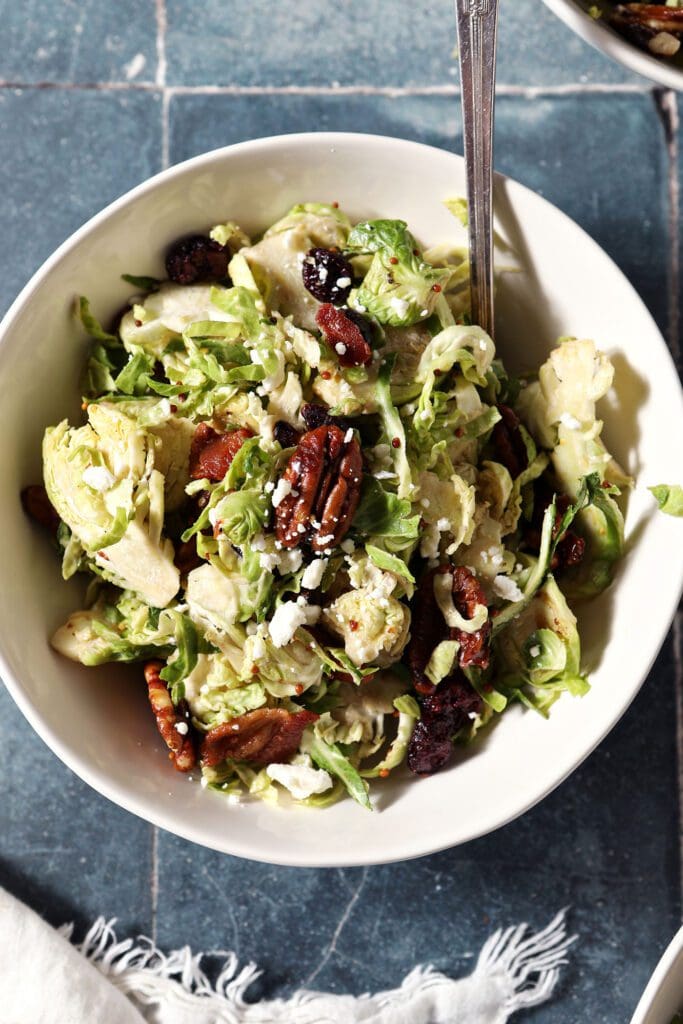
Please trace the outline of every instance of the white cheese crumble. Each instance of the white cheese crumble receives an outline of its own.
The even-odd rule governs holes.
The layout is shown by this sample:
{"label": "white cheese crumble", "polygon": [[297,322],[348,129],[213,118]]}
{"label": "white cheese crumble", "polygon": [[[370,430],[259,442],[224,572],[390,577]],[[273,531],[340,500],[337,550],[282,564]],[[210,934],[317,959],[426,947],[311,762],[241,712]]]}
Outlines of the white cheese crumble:
{"label": "white cheese crumble", "polygon": [[116,482],[115,478],[109,470],[104,466],[89,466],[83,471],[82,478],[84,483],[91,488],[101,493],[105,492],[111,489]]}
{"label": "white cheese crumble", "polygon": [[347,350],[347,346],[343,342],[339,342],[335,344],[335,351],[340,355],[344,355]]}
{"label": "white cheese crumble", "polygon": [[325,558],[321,558],[313,561],[307,566],[303,574],[301,581],[302,586],[306,589],[314,590],[319,587],[329,560]]}
{"label": "white cheese crumble", "polygon": [[407,300],[395,296],[390,299],[390,304],[398,316],[402,318],[406,316],[409,308],[409,304]]}
{"label": "white cheese crumble", "polygon": [[175,724],[175,730],[181,735],[186,735],[188,732],[188,724],[185,722],[179,722]]}
{"label": "white cheese crumble", "polygon": [[328,271],[326,267],[318,267],[318,278],[321,283],[325,283],[327,279],[328,275]]}
{"label": "white cheese crumble", "polygon": [[354,541],[350,539],[345,539],[341,544],[341,549],[347,554],[352,554],[355,550],[355,545]]}
{"label": "white cheese crumble", "polygon": [[492,588],[495,594],[505,600],[514,601],[518,601],[522,599],[524,595],[515,582],[508,577],[503,575],[498,575],[493,579]]}
{"label": "white cheese crumble", "polygon": [[298,549],[283,550],[279,557],[279,568],[281,575],[296,572],[301,566],[303,558],[302,552]]}
{"label": "white cheese crumble", "polygon": [[302,606],[293,602],[286,602],[277,608],[269,624],[269,631],[273,644],[278,648],[283,647],[292,640],[297,629],[301,626],[314,623],[318,619],[321,609],[316,606]]}
{"label": "white cheese crumble", "polygon": [[570,430],[579,429],[581,425],[579,420],[570,413],[565,412],[560,415],[559,422]]}
{"label": "white cheese crumble", "polygon": [[344,443],[346,444],[350,443],[353,439],[353,428],[348,428],[344,436]]}
{"label": "white cheese crumble", "polygon": [[529,653],[532,658],[537,658],[540,654],[540,645],[534,645],[529,649]]}
{"label": "white cheese crumble", "polygon": [[295,799],[303,800],[315,794],[320,794],[332,788],[333,783],[329,774],[321,769],[314,768],[308,756],[302,756],[291,764],[273,763],[267,766],[266,770],[268,777],[279,783],[286,788]]}
{"label": "white cheese crumble", "polygon": [[277,508],[281,503],[292,491],[292,486],[290,482],[284,478],[281,478],[278,482],[272,494],[272,504],[274,508]]}
{"label": "white cheese crumble", "polygon": [[352,282],[350,276],[344,276],[339,278],[338,278],[336,283],[336,287],[341,288],[345,288],[350,286]]}
{"label": "white cheese crumble", "polygon": [[275,553],[262,552],[259,557],[259,563],[261,568],[268,572],[271,572],[279,566],[279,555]]}

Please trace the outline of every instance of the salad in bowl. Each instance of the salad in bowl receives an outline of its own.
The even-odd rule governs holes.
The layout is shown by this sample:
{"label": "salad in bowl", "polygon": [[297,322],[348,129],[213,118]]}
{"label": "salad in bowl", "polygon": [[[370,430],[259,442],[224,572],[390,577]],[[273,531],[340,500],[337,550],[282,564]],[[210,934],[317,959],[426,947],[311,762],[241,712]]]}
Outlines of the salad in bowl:
{"label": "salad in bowl", "polygon": [[105,329],[84,297],[78,303],[79,322],[91,342],[81,382],[83,421],[49,426],[43,441],[44,484],[24,489],[24,508],[52,535],[66,580],[79,572],[89,579],[85,608],[73,611],[51,639],[58,653],[86,665],[135,661],[171,761],[180,772],[199,772],[202,784],[237,800],[249,795],[275,801],[284,791],[295,801],[321,807],[347,794],[368,808],[370,789],[404,763],[417,776],[432,774],[450,763],[456,744],[467,744],[514,703],[544,715],[562,692],[581,695],[588,690],[573,604],[607,588],[623,548],[623,519],[616,497],[630,481],[604,446],[595,405],[613,384],[613,366],[590,339],[562,338],[538,370],[516,378],[507,373],[488,334],[470,322],[466,252],[454,245],[424,250],[401,219],[351,221],[337,205],[304,201],[253,240],[232,221],[178,240],[166,252],[166,280],[129,276],[131,301]]}

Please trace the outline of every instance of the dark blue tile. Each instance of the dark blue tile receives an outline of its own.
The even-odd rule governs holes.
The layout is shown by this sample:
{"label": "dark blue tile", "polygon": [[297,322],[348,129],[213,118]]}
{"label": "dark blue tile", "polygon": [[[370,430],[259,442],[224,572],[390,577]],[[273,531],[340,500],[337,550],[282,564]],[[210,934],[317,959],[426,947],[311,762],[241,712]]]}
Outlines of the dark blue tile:
{"label": "dark blue tile", "polygon": [[6,252],[12,252],[12,260],[6,260],[0,284],[0,309],[4,310],[30,275],[73,230],[119,195],[160,169],[161,103],[153,93],[77,90],[61,91],[28,89],[24,90],[0,90],[0,194],[3,198],[0,210],[0,232]]}
{"label": "dark blue tile", "polygon": [[53,82],[154,81],[157,67],[155,7],[154,0],[119,0],[115,3],[83,3],[76,0],[63,0],[59,3],[43,0],[17,4],[9,0],[0,0],[0,22],[3,28],[0,58],[0,79],[11,83]]}
{"label": "dark blue tile", "polygon": [[121,935],[151,929],[152,830],[149,825],[115,806],[97,794],[65,767],[33,732],[4,688],[0,685],[0,714],[2,741],[0,745],[0,773],[4,782],[0,811],[0,884],[56,925],[75,920],[80,934],[99,914],[118,917]]}
{"label": "dark blue tile", "polygon": [[539,928],[562,906],[570,906],[570,927],[580,936],[554,1001],[528,1017],[544,1024],[576,1024],[578,1020],[609,1024],[628,1018],[664,944],[677,928],[680,911],[672,645],[668,642],[639,698],[603,745],[565,784],[529,814],[494,834],[466,846],[411,862],[367,869],[333,870],[282,869],[228,858],[161,833],[159,845],[159,940],[165,947],[188,941],[196,948],[217,947],[233,949],[243,961],[255,960],[266,972],[253,994],[284,995],[303,982],[325,990],[362,992],[396,985],[417,962],[429,962],[453,976],[468,973],[483,942],[495,927],[524,920]]}
{"label": "dark blue tile", "polygon": [[[420,3],[404,0],[370,0],[334,4],[297,4],[295,17],[287,4],[274,5],[267,0],[235,0],[228,6],[220,0],[205,1],[199,18],[196,5],[182,0],[169,0],[167,7],[168,82],[179,85],[328,86],[332,84],[407,87],[440,85],[457,82],[456,33],[453,0],[432,0]],[[554,85],[567,83],[641,81],[584,44],[536,0],[503,0],[501,5],[499,82],[506,85]]]}
{"label": "dark blue tile", "polygon": [[[664,329],[668,322],[667,264],[669,255],[667,155],[664,130],[651,94],[585,94],[529,99],[502,96],[497,105],[496,167],[532,187],[573,217],[606,249],[633,282]],[[171,157],[179,160],[219,145],[264,135],[313,130],[348,130],[399,136],[462,152],[459,103],[455,98],[436,96],[387,97],[350,95],[275,95],[263,96],[182,95],[173,98],[170,109]],[[615,168],[628,168],[628,173],[615,173]]]}

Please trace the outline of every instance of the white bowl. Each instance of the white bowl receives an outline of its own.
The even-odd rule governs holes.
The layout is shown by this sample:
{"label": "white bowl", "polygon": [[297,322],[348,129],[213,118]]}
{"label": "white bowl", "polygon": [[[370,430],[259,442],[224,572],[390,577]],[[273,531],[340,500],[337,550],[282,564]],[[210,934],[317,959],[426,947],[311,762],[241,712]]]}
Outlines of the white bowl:
{"label": "white bowl", "polygon": [[[683,575],[681,524],[654,511],[654,502],[642,486],[630,498],[627,521],[632,546],[612,589],[589,607],[581,626],[594,686],[585,698],[559,700],[548,721],[515,707],[451,769],[424,781],[405,776],[376,786],[376,813],[365,812],[349,799],[323,811],[274,808],[258,803],[236,807],[171,769],[148,707],[140,668],[109,666],[88,670],[58,657],[47,644],[51,632],[83,598],[79,582],[62,583],[55,554],[21,513],[19,488],[41,478],[40,441],[44,427],[66,415],[79,417],[77,381],[84,354],[69,316],[75,294],[85,294],[105,322],[130,293],[120,273],[160,274],[163,249],[177,236],[231,218],[252,230],[268,225],[295,201],[336,200],[353,216],[405,217],[420,239],[432,243],[454,237],[460,229],[441,201],[466,190],[462,158],[411,142],[363,135],[303,134],[249,142],[206,154],[162,173],[112,204],[58,249],[17,298],[0,329],[0,436],[6,438],[0,454],[0,535],[3,539],[5,585],[0,591],[0,670],[15,700],[43,739],[64,762],[102,794],[155,824],[201,844],[241,856],[290,865],[355,865],[409,858],[459,844],[501,826],[535,804],[577,766],[620,718],[648,673],[675,610]],[[560,334],[593,336],[615,357],[617,389],[603,409],[607,439],[621,461],[647,485],[683,479],[679,444],[683,431],[683,404],[675,369],[657,328],[635,291],[607,256],[579,227],[537,195],[508,179],[497,178],[495,199],[500,230],[517,249],[524,272],[505,275],[499,288],[497,338],[510,366],[537,365]]]}
{"label": "white bowl", "polygon": [[663,86],[679,90],[683,89],[683,68],[663,58],[659,58],[640,48],[615,30],[603,19],[593,19],[576,0],[543,0],[547,7],[589,44],[631,70]]}
{"label": "white bowl", "polygon": [[669,1024],[676,1013],[683,1012],[683,927],[676,934],[667,948],[657,966],[639,1002],[630,1024]]}

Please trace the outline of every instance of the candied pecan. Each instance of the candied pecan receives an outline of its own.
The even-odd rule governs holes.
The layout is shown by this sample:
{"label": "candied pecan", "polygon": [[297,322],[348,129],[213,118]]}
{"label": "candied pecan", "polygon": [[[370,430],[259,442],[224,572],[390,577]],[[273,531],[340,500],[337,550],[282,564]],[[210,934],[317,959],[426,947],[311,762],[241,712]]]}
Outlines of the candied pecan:
{"label": "candied pecan", "polygon": [[470,723],[469,715],[480,713],[482,704],[480,697],[463,677],[457,675],[441,682],[434,690],[433,694],[421,699],[421,718],[416,724],[408,746],[407,763],[410,770],[416,774],[425,775],[431,774],[443,767],[450,760],[453,750],[452,737]]}
{"label": "candied pecan", "polygon": [[249,429],[240,429],[220,434],[203,421],[197,426],[192,441],[190,452],[190,479],[208,479],[215,482],[221,481],[227,472],[235,456],[246,440],[254,435]]}
{"label": "candied pecan", "polygon": [[294,447],[299,441],[301,434],[298,430],[286,421],[279,420],[275,424],[273,430],[273,434],[276,441],[284,448]]}
{"label": "candied pecan", "polygon": [[413,601],[411,635],[407,653],[407,659],[415,689],[422,694],[432,694],[435,688],[424,672],[434,650],[439,643],[448,639],[457,640],[459,644],[458,661],[461,668],[475,666],[484,669],[488,667],[490,655],[491,620],[487,620],[481,628],[472,633],[448,627],[439,608],[434,592],[434,580],[437,575],[451,574],[454,605],[464,618],[471,618],[477,604],[486,604],[484,592],[473,574],[463,566],[442,565],[423,576]]}
{"label": "candied pecan", "polygon": [[305,728],[318,719],[319,715],[305,710],[295,713],[282,709],[262,708],[232,719],[211,729],[203,738],[200,749],[202,764],[209,766],[214,766],[228,759],[248,762],[259,765],[288,761],[297,751]]}
{"label": "candied pecan", "polygon": [[[481,628],[471,633],[456,628],[450,629],[450,639],[457,640],[460,645],[458,656],[460,666],[464,668],[472,665],[484,669],[488,668],[490,657],[490,639],[492,627],[490,617]],[[470,619],[474,616],[476,605],[486,605],[486,599],[482,588],[471,571],[462,565],[452,569],[453,583],[453,598],[455,607],[465,619]]]}
{"label": "candied pecan", "polygon": [[194,235],[177,241],[168,250],[166,258],[166,269],[169,279],[175,283],[185,285],[197,282],[226,279],[228,264],[231,258],[231,252],[228,246],[224,246],[206,236]]}
{"label": "candied pecan", "polygon": [[30,485],[21,490],[21,500],[24,511],[31,519],[52,534],[56,534],[60,523],[60,518],[50,501],[43,485]]}
{"label": "candied pecan", "polygon": [[160,673],[164,666],[162,661],[150,661],[144,665],[144,674],[147,684],[149,701],[155,716],[158,730],[169,749],[169,756],[178,771],[185,772],[189,771],[196,765],[196,754],[193,733],[186,702],[182,702],[174,708],[166,683],[160,678]]}
{"label": "candied pecan", "polygon": [[528,466],[528,458],[525,444],[520,429],[520,421],[513,409],[506,405],[500,403],[497,407],[501,418],[495,425],[491,436],[497,459],[501,463],[507,468],[514,479]]}
{"label": "candied pecan", "polygon": [[322,248],[312,248],[306,255],[302,264],[302,275],[304,286],[319,302],[340,305],[346,302],[352,287],[353,271],[351,264],[340,252]]}
{"label": "candied pecan", "polygon": [[336,426],[322,426],[304,434],[289,461],[281,479],[289,486],[289,491],[277,505],[275,513],[277,539],[287,548],[293,548],[305,541],[315,550],[320,551],[338,545],[348,531],[359,502],[362,476],[362,458],[359,445],[355,437],[346,442],[346,434]]}
{"label": "candied pecan", "polygon": [[340,365],[346,368],[368,364],[372,358],[372,350],[354,318],[347,315],[345,311],[338,309],[330,303],[325,303],[318,309],[316,316],[316,322],[321,329],[328,343],[338,356]]}

